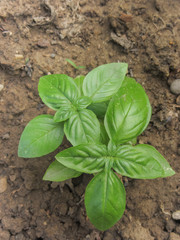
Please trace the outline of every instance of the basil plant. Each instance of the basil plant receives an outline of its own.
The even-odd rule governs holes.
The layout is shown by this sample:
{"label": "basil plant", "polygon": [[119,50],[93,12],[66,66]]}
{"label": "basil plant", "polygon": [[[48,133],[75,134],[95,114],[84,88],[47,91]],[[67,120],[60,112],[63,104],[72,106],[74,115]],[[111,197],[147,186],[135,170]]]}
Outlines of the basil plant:
{"label": "basil plant", "polygon": [[136,144],[136,138],[146,129],[151,117],[151,106],[148,98],[142,86],[133,79],[126,76],[127,68],[127,63],[110,63],[98,67],[89,72],[86,76],[79,76],[74,79],[64,74],[54,74],[41,77],[38,86],[39,94],[42,100],[47,106],[56,111],[55,115],[40,115],[31,120],[25,128],[21,136],[19,144],[18,153],[19,157],[30,158],[39,157],[54,151],[62,142],[64,134],[73,146],[60,152],[55,156],[56,160],[50,164],[43,178],[45,180],[60,182],[72,178],[79,177],[82,173],[93,174],[94,176],[87,186],[85,193],[85,205],[88,217],[95,227],[102,231],[109,229],[120,219],[124,212],[126,203],[126,195],[121,176],[139,179],[151,179],[171,176],[175,173],[162,155],[153,147],[147,144]]}

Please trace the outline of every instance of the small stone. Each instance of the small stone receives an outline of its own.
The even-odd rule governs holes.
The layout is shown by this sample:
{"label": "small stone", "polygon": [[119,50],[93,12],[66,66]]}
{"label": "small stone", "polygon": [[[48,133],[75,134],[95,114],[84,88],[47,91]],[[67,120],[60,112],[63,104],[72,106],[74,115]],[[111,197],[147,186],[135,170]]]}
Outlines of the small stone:
{"label": "small stone", "polygon": [[170,87],[171,92],[177,95],[180,94],[180,79],[177,79],[173,81]]}
{"label": "small stone", "polygon": [[51,188],[55,189],[59,184],[59,182],[52,182],[51,184]]}
{"label": "small stone", "polygon": [[2,193],[6,191],[7,187],[7,178],[5,177],[1,177],[0,180],[0,193]]}
{"label": "small stone", "polygon": [[55,57],[57,55],[53,53],[49,56],[54,59]]}
{"label": "small stone", "polygon": [[15,54],[15,59],[18,60],[23,59],[25,57],[21,54]]}
{"label": "small stone", "polygon": [[9,36],[13,35],[12,34],[12,32],[10,31],[3,31],[2,34],[4,37]]}
{"label": "small stone", "polygon": [[11,182],[14,182],[16,179],[16,175],[10,175],[9,177]]}
{"label": "small stone", "polygon": [[38,47],[43,48],[47,48],[49,45],[49,41],[48,41],[44,39],[43,40],[39,40],[37,44]]}
{"label": "small stone", "polygon": [[59,43],[55,40],[52,40],[51,43],[51,45],[57,45]]}
{"label": "small stone", "polygon": [[176,99],[176,102],[179,106],[180,104],[180,94]]}
{"label": "small stone", "polygon": [[0,84],[0,91],[2,91],[4,87],[4,85],[2,84]]}
{"label": "small stone", "polygon": [[8,140],[10,138],[10,134],[8,133],[7,133],[3,135],[2,138],[4,140]]}
{"label": "small stone", "polygon": [[172,232],[171,231],[169,240],[180,240],[180,236],[177,234]]}
{"label": "small stone", "polygon": [[180,210],[173,212],[172,217],[174,220],[180,220]]}
{"label": "small stone", "polygon": [[66,215],[67,213],[68,207],[66,203],[61,203],[60,206],[59,210],[61,215]]}
{"label": "small stone", "polygon": [[132,43],[131,41],[127,39],[126,35],[117,36],[113,31],[111,34],[111,36],[112,40],[118,44],[125,49],[126,49],[126,50],[131,48],[132,47]]}
{"label": "small stone", "polygon": [[20,233],[15,236],[15,240],[26,240],[25,236],[21,233]]}
{"label": "small stone", "polygon": [[90,234],[86,235],[85,240],[90,240],[90,235],[88,235]]}

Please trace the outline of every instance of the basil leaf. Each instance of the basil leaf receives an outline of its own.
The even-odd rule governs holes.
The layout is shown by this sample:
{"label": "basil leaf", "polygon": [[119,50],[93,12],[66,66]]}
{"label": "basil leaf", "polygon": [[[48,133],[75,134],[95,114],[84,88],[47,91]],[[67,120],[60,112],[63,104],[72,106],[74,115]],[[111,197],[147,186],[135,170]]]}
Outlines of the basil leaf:
{"label": "basil leaf", "polygon": [[107,102],[95,103],[93,103],[87,107],[89,109],[95,113],[98,118],[104,118],[109,102],[108,100]]}
{"label": "basil leaf", "polygon": [[47,154],[53,151],[60,145],[62,141],[64,136],[63,129],[63,124],[61,123],[55,123],[53,120],[53,116],[49,115],[39,115],[29,122],[25,128],[21,136],[18,149],[18,155],[19,157],[30,158],[39,157]]}
{"label": "basil leaf", "polygon": [[125,145],[119,147],[114,158],[114,162],[113,167],[115,171],[124,176],[131,177],[129,178],[148,179],[152,179],[160,177],[166,177],[174,175],[175,172],[172,169],[169,164],[163,156],[153,147],[149,145],[144,144],[140,144],[135,146]]}
{"label": "basil leaf", "polygon": [[81,96],[83,97],[78,98],[74,104],[77,108],[79,110],[83,109],[90,105],[92,101],[91,98],[85,96]]}
{"label": "basil leaf", "polygon": [[80,92],[80,95],[83,96],[82,85],[83,85],[83,81],[85,77],[86,76],[79,75],[81,76],[77,76],[74,80]]}
{"label": "basil leaf", "polygon": [[69,118],[69,119],[66,123],[65,121],[64,130],[65,134],[67,138],[71,143],[73,146],[78,145],[85,143],[99,142],[100,136],[100,125],[98,120],[95,114],[91,111],[86,109],[79,110],[76,114]]}
{"label": "basil leaf", "polygon": [[43,102],[49,107],[57,111],[60,107],[69,105],[80,96],[80,93],[78,88],[72,78],[71,78],[64,74],[51,74],[53,75],[48,75],[41,77],[39,83],[38,88],[39,94]]}
{"label": "basil leaf", "polygon": [[64,181],[68,179],[74,178],[80,176],[82,173],[76,171],[72,169],[66,167],[57,161],[53,161],[55,162],[52,162],[46,171],[43,177],[43,180],[59,182]]}
{"label": "basil leaf", "polygon": [[61,152],[56,155],[56,160],[67,167],[73,169],[77,171],[88,173],[95,173],[103,170],[106,161],[105,157],[107,154],[107,149],[105,145],[85,144],[83,144],[78,146],[69,148]]}
{"label": "basil leaf", "polygon": [[71,106],[62,107],[55,113],[54,118],[53,118],[55,122],[60,122],[64,121],[68,119],[76,113],[76,111],[74,107],[72,106],[74,105],[69,105]]}
{"label": "basil leaf", "polygon": [[88,217],[95,227],[101,231],[105,231],[111,227],[120,219],[124,212],[126,203],[126,195],[124,187],[120,180],[112,170],[108,171],[104,171],[98,174],[91,180],[86,189],[85,196],[85,205]]}
{"label": "basil leaf", "polygon": [[107,100],[111,98],[111,96],[117,92],[121,85],[123,81],[126,74],[128,65],[125,63],[112,63],[108,64],[102,65],[94,69],[87,74],[83,82],[83,92],[85,96],[87,96],[91,97],[94,103],[98,102],[102,102]]}
{"label": "basil leaf", "polygon": [[109,136],[114,142],[116,145],[121,144],[127,142],[133,138],[139,135],[144,131],[148,124],[150,120],[151,116],[151,106],[148,97],[145,92],[142,86],[135,81],[134,79],[126,77],[121,88],[119,90],[116,95],[113,96],[109,104],[105,117],[105,127]]}

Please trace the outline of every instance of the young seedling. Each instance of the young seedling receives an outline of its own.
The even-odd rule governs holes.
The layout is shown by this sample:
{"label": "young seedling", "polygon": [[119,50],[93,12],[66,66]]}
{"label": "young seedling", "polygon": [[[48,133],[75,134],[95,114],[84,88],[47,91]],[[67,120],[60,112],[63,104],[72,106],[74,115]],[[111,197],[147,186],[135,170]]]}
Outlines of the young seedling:
{"label": "young seedling", "polygon": [[[104,231],[114,225],[121,217],[125,209],[126,201],[126,193],[122,182],[115,172],[123,176],[140,179],[151,179],[172,176],[174,172],[168,163],[160,153],[152,146],[145,144],[136,145],[136,138],[146,129],[151,117],[151,107],[147,96],[142,86],[133,79],[125,76],[127,69],[127,65],[123,63],[111,63],[96,68],[89,73],[85,78],[81,76],[74,80],[64,75],[53,75],[42,77],[39,84],[39,93],[42,100],[49,107],[57,111],[54,117],[49,115],[42,115],[32,120],[25,129],[21,137],[19,147],[19,156],[26,157],[36,157],[49,153],[59,146],[63,137],[63,127],[66,136],[73,146],[57,154],[56,159],[48,168],[43,178],[44,180],[57,181],[63,181],[70,178],[78,176],[83,173],[91,174],[95,175],[86,188],[85,197],[85,205],[88,217],[97,229]],[[85,107],[90,108],[102,116],[104,111],[106,111],[105,118],[99,121],[94,113]]]}
{"label": "young seedling", "polygon": [[28,158],[39,157],[54,151],[61,143],[65,134],[70,143],[74,146],[84,143],[95,143],[100,141],[100,124],[96,116],[91,108],[95,108],[96,112],[102,113],[101,104],[104,105],[104,101],[108,101],[118,90],[121,86],[127,71],[127,63],[112,63],[110,64],[106,64],[98,67],[89,72],[86,77],[83,76],[79,76],[74,79],[64,74],[56,74],[44,76],[40,78],[38,89],[39,90],[39,94],[42,100],[47,106],[56,111],[55,115],[40,115],[31,120],[25,128],[23,132],[19,143],[18,154],[21,157]]}
{"label": "young seedling", "polygon": [[75,69],[80,70],[81,69],[85,69],[85,66],[77,66],[72,60],[68,59],[66,59],[67,62],[72,65]]}

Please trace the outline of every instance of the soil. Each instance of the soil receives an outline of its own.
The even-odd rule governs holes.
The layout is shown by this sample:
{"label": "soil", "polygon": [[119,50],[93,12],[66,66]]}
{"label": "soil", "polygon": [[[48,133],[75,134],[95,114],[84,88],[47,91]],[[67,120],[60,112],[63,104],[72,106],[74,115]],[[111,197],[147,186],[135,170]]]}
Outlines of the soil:
{"label": "soil", "polygon": [[[170,85],[173,80],[180,78],[180,0],[124,0],[120,1],[112,0],[44,0],[40,1],[32,0],[7,0],[0,3],[0,127],[0,240],[7,240],[107,240],[180,240],[180,222],[172,219],[172,213],[180,209],[180,147],[179,134],[180,106],[176,102],[177,95],[173,95],[170,91]],[[102,64],[123,61],[129,64],[129,76],[133,76],[146,90],[153,108],[153,113],[148,129],[137,139],[141,143],[148,143],[157,148],[166,158],[177,174],[169,178],[150,180],[138,180],[126,179],[125,184],[127,195],[127,205],[124,215],[118,223],[108,231],[102,232],[95,229],[86,216],[83,199],[83,195],[87,184],[92,177],[89,175],[83,175],[78,178],[60,183],[55,183],[42,181],[42,177],[47,167],[53,160],[56,152],[57,152],[69,146],[65,140],[62,146],[55,152],[44,157],[32,159],[17,158],[17,149],[20,136],[25,126],[31,119],[40,114],[53,113],[40,100],[37,89],[39,77],[51,73],[65,73],[72,77],[85,73]],[[86,70],[75,70],[65,59],[72,59],[77,65],[86,65]]]}

